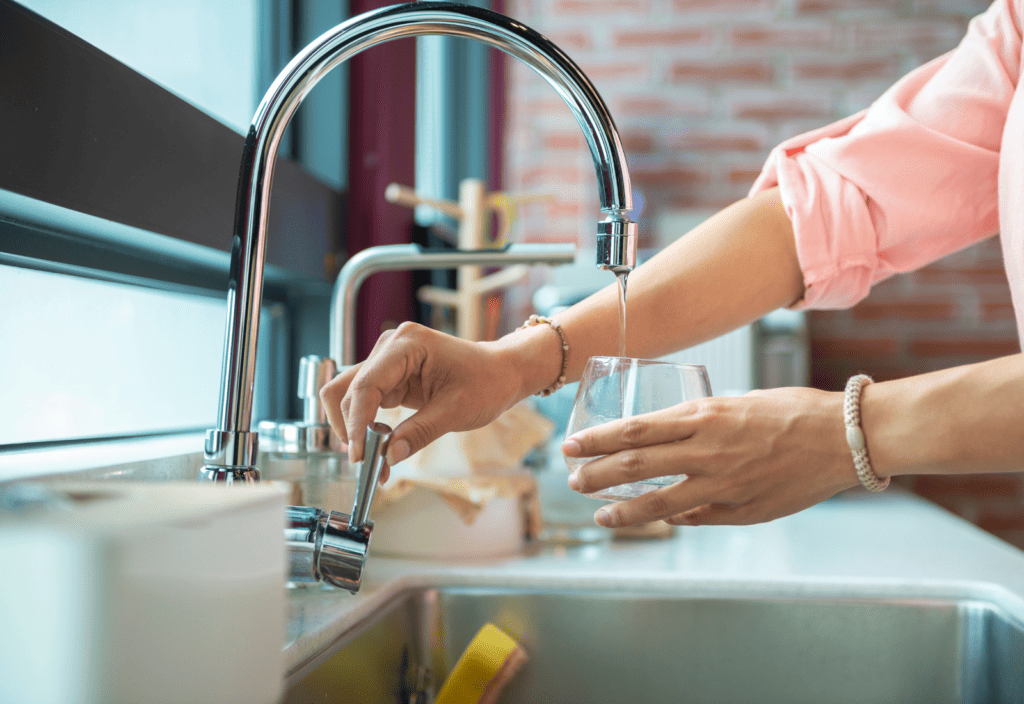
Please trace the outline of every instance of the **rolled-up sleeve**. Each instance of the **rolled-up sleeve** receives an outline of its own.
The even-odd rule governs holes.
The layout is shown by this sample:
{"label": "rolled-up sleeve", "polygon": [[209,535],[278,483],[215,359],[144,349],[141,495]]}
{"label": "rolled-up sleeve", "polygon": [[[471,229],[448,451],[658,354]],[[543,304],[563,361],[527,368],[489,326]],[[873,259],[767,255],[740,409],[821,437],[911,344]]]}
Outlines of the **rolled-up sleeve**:
{"label": "rolled-up sleeve", "polygon": [[873,284],[897,272],[912,270],[991,235],[998,231],[998,178],[1000,142],[1018,78],[1021,44],[1018,9],[1012,0],[1000,0],[970,23],[967,35],[956,49],[918,68],[899,81],[866,110],[828,126],[787,140],[773,150],[750,194],[778,185],[785,209],[793,223],[806,292],[795,308],[848,308],[866,296]]}

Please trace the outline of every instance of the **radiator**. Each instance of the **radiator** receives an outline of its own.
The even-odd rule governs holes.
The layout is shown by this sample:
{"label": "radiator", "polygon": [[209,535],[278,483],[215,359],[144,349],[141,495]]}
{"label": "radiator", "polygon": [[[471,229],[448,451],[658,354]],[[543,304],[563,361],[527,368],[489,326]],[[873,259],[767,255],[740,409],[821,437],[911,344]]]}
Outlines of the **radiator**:
{"label": "radiator", "polygon": [[739,395],[758,387],[757,378],[757,365],[755,361],[755,325],[748,325],[709,341],[666,356],[662,359],[683,363],[702,365],[706,367],[710,381],[713,395]]}

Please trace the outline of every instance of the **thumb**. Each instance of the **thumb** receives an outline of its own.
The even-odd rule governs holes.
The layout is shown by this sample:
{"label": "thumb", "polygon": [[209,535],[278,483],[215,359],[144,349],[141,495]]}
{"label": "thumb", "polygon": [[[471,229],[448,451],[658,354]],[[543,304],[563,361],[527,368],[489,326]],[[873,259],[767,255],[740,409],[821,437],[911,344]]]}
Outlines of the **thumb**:
{"label": "thumb", "polygon": [[387,453],[387,460],[390,465],[399,463],[448,432],[455,429],[452,424],[454,414],[436,401],[426,405],[397,426],[392,434]]}

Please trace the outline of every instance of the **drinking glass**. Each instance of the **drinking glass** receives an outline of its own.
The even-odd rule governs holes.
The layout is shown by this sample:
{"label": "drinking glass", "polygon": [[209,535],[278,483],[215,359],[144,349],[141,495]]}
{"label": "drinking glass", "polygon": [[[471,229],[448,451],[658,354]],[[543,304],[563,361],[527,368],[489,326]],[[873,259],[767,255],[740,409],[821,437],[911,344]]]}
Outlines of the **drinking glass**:
{"label": "drinking glass", "polygon": [[[710,384],[705,366],[621,357],[593,357],[588,360],[578,389],[566,432],[566,438],[582,430],[616,420],[662,410],[686,401],[711,396]],[[592,498],[614,501],[627,500],[685,479],[685,474],[657,477],[638,482],[619,485],[586,495]],[[579,458],[565,458],[571,472],[598,457]]]}

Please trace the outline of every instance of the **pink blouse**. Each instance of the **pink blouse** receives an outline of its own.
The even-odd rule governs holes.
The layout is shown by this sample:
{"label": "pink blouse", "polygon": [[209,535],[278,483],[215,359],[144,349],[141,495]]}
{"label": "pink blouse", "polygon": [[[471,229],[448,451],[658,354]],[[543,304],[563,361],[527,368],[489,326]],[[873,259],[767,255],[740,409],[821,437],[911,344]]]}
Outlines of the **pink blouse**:
{"label": "pink blouse", "polygon": [[866,110],[828,126],[787,140],[773,150],[751,194],[779,185],[784,206],[793,223],[807,292],[796,308],[846,308],[865,297],[873,284],[897,272],[912,270],[999,232],[1019,333],[1024,341],[1024,91],[1017,91],[1022,59],[1022,0],[997,0],[985,13],[971,20],[967,35],[956,49],[922,66],[899,81]]}

